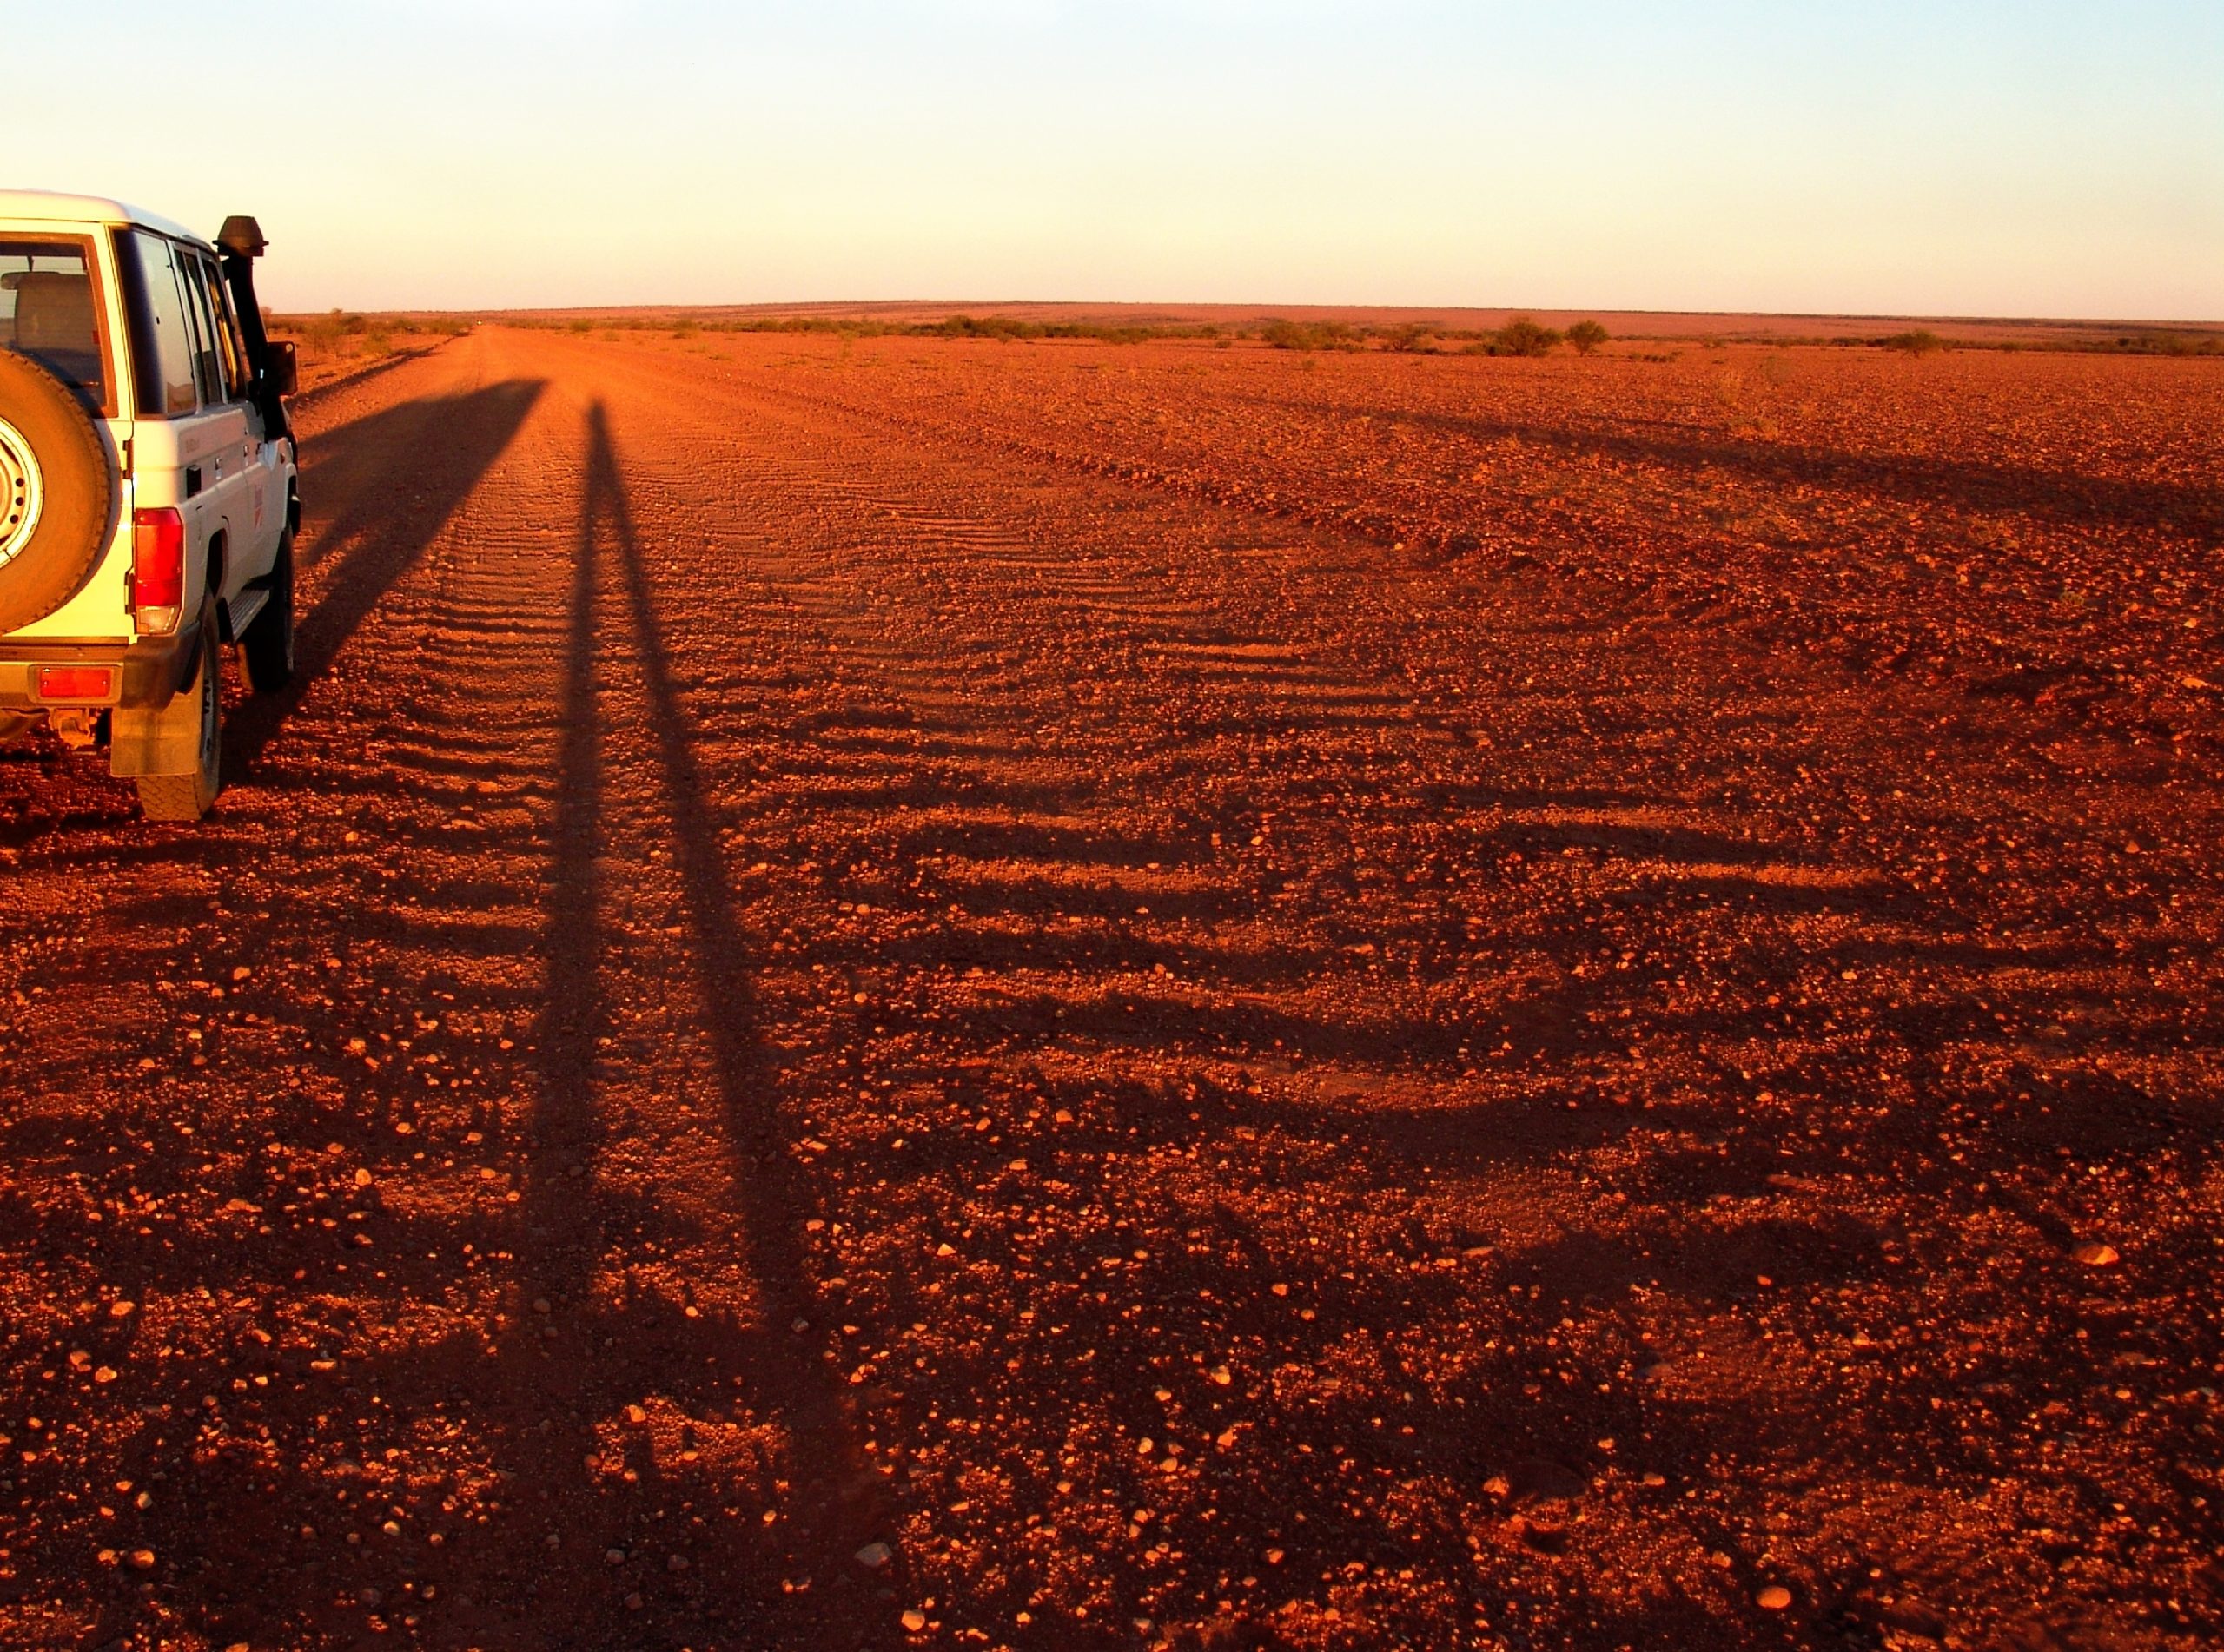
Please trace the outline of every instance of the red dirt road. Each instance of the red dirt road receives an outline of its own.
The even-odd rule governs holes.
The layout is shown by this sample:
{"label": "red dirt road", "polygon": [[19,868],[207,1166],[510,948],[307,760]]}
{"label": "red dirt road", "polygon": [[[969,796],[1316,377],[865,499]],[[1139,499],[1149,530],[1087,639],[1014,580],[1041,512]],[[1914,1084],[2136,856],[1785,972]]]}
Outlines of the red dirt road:
{"label": "red dirt road", "polygon": [[1,757],[0,1642],[10,1647],[871,1648],[1923,1646],[2194,1649],[2224,1637],[2218,694],[2224,387],[2212,363],[1776,352],[1527,362],[761,337],[616,340],[489,329],[328,393],[305,410],[302,682],[278,702],[232,705],[227,796],[202,830],[149,828],[100,770],[44,745]]}

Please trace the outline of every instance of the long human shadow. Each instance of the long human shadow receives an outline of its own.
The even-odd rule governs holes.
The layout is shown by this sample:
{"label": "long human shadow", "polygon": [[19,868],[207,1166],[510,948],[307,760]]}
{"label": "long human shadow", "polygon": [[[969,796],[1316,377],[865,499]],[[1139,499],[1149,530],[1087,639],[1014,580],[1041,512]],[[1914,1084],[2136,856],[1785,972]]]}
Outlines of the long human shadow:
{"label": "long human shadow", "polygon": [[[879,1498],[851,1431],[844,1397],[785,1325],[819,1310],[807,1259],[795,1237],[814,1200],[775,1142],[782,1127],[774,1103],[778,1086],[764,1047],[751,1034],[758,1019],[747,942],[735,905],[711,806],[711,787],[698,762],[692,723],[682,702],[644,553],[601,402],[587,412],[586,514],[590,534],[606,532],[616,553],[632,623],[634,658],[658,760],[663,802],[682,891],[688,956],[707,1025],[722,1118],[737,1162],[754,1162],[745,1230],[750,1272],[758,1294],[759,1331],[744,1336],[740,1351],[751,1400],[785,1424],[798,1491],[811,1506],[813,1547],[824,1555],[843,1556],[878,1534]],[[809,1609],[810,1624],[827,1645],[836,1643],[837,1622],[855,1614],[851,1638],[876,1622],[857,1596],[836,1593]]]}
{"label": "long human shadow", "polygon": [[454,396],[410,402],[348,426],[348,441],[367,459],[336,517],[317,524],[313,498],[306,501],[316,530],[303,547],[296,574],[322,578],[315,605],[297,617],[295,673],[285,690],[242,704],[227,719],[225,767],[234,776],[249,770],[313,686],[327,675],[379,601],[414,565],[507,446],[541,393],[541,380],[510,380]]}

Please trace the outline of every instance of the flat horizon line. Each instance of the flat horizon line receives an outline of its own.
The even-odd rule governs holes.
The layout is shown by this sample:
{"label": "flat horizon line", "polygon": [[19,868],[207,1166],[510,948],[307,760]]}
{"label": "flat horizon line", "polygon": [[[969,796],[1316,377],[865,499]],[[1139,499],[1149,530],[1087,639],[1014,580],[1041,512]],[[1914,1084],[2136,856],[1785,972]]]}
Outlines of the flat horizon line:
{"label": "flat horizon line", "polygon": [[1966,327],[2056,329],[2172,328],[2224,332],[2224,319],[1867,311],[1697,309],[1558,305],[1440,305],[1158,300],[1135,301],[976,297],[971,298],[851,299],[496,305],[282,307],[274,313],[301,316],[341,313],[483,317],[598,316],[712,313],[761,315],[869,315],[902,313],[944,316],[1029,311],[1093,316],[1155,316],[1169,322],[1221,316],[1230,320],[1354,316],[1424,320],[1456,317],[1617,318],[1639,321],[1816,323],[1841,326],[1909,323]]}

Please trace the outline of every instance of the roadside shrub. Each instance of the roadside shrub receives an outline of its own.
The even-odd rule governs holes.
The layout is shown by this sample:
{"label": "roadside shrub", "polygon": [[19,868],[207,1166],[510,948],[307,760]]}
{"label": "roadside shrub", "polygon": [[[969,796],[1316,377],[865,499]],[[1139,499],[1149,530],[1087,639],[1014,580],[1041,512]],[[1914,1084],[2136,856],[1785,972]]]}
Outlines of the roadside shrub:
{"label": "roadside shrub", "polygon": [[1277,319],[1268,321],[1260,335],[1271,347],[1306,352],[1322,350],[1347,350],[1357,348],[1360,340],[1352,327],[1342,323],[1328,322],[1302,323]]}
{"label": "roadside shrub", "polygon": [[1926,329],[1916,329],[1887,337],[1878,341],[1883,347],[1914,355],[1925,355],[1940,352],[1947,347],[1946,341],[1935,333]]}
{"label": "roadside shrub", "polygon": [[1517,316],[1493,333],[1487,334],[1477,343],[1469,347],[1471,353],[1492,356],[1542,357],[1563,341],[1560,332],[1542,327],[1528,316]]}
{"label": "roadside shrub", "polygon": [[1566,340],[1579,354],[1589,355],[1609,340],[1610,335],[1604,327],[1594,320],[1585,319],[1572,325],[1566,331]]}
{"label": "roadside shrub", "polygon": [[301,329],[305,337],[316,345],[328,348],[335,346],[345,338],[362,333],[366,326],[365,317],[334,308],[306,322]]}
{"label": "roadside shrub", "polygon": [[1435,347],[1430,330],[1418,324],[1404,324],[1391,329],[1384,336],[1386,348],[1393,353],[1407,354],[1433,354]]}
{"label": "roadside shrub", "polygon": [[2170,356],[2213,356],[2224,353],[2224,340],[2214,336],[2194,338],[2175,334],[2154,332],[2120,337],[2097,347],[2102,350],[2129,354]]}
{"label": "roadside shrub", "polygon": [[946,336],[960,338],[986,338],[1008,342],[1015,340],[1042,337],[1043,329],[1038,325],[1004,316],[976,317],[961,313],[948,318],[929,329]]}

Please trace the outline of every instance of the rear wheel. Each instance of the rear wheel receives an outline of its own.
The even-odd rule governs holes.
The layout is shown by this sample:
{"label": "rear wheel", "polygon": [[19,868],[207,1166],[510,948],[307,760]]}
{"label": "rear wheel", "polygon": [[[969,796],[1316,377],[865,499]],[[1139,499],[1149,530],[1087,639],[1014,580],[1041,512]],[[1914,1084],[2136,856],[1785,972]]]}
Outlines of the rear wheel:
{"label": "rear wheel", "polygon": [[281,537],[269,580],[268,599],[240,639],[239,654],[242,673],[250,690],[257,695],[268,695],[284,688],[294,677],[295,660],[293,537],[290,531]]}
{"label": "rear wheel", "polygon": [[195,770],[185,775],[139,776],[135,783],[144,816],[152,822],[195,823],[208,812],[221,789],[220,654],[213,611],[205,618],[202,629],[200,664],[195,682],[180,693],[198,697],[200,727]]}

